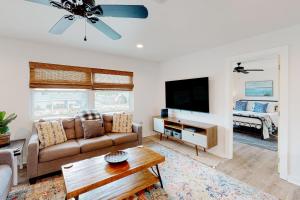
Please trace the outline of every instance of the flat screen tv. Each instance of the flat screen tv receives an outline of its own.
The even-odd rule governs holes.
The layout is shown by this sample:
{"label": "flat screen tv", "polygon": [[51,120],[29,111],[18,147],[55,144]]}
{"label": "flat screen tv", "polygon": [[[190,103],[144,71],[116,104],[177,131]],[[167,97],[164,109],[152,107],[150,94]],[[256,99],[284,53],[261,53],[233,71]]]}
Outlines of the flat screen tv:
{"label": "flat screen tv", "polygon": [[209,81],[208,76],[204,78],[200,78],[181,80],[173,81],[169,81],[165,82],[166,102],[166,107],[170,109],[176,109],[192,111],[209,113]]}

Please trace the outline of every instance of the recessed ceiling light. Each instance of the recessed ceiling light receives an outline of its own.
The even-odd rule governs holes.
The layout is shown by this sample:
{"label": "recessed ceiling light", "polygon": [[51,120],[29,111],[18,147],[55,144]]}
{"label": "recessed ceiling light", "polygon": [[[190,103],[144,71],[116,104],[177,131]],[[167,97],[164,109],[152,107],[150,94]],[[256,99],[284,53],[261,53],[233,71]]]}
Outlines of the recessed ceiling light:
{"label": "recessed ceiling light", "polygon": [[144,45],[142,44],[138,44],[135,46],[139,49],[145,48],[144,47]]}

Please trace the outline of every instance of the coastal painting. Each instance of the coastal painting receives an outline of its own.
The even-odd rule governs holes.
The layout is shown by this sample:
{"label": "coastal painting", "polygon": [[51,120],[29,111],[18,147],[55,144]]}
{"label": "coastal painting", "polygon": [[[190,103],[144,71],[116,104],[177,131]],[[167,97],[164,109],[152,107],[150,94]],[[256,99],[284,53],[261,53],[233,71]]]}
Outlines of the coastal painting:
{"label": "coastal painting", "polygon": [[269,81],[247,81],[245,84],[245,96],[254,97],[269,97],[273,96],[273,81],[271,80],[267,80]]}

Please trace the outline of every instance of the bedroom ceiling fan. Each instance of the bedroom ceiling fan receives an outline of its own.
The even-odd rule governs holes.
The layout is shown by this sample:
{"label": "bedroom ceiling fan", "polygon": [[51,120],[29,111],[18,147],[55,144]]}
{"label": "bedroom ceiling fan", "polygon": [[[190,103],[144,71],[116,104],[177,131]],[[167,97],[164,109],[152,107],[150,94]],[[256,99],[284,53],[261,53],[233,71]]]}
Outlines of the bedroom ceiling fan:
{"label": "bedroom ceiling fan", "polygon": [[234,68],[233,72],[242,73],[247,74],[251,71],[258,71],[256,72],[261,71],[265,71],[262,69],[245,69],[242,65],[241,67],[242,63],[240,62],[238,62],[237,65],[238,66]]}
{"label": "bedroom ceiling fan", "polygon": [[[147,8],[143,5],[96,5],[95,0],[40,0],[24,0],[31,2],[54,7],[60,9],[64,9],[70,13],[65,15],[49,30],[50,33],[60,35],[58,34],[63,34],[65,30],[69,28],[77,19],[84,18],[85,21],[110,38],[114,40],[117,40],[121,38],[121,35],[114,30],[108,25],[99,18],[106,17],[134,18],[139,18],[144,19],[148,17],[148,12]],[[84,39],[86,42],[86,35]]]}

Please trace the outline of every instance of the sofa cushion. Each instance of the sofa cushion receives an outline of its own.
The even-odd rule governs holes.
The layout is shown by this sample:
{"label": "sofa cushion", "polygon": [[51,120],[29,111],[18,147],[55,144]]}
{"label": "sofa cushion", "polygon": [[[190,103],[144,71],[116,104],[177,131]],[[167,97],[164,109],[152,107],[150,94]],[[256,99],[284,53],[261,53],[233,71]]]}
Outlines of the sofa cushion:
{"label": "sofa cushion", "polygon": [[115,145],[119,145],[121,144],[133,142],[138,140],[138,136],[137,133],[109,133],[108,136],[109,137],[113,140],[113,144]]}
{"label": "sofa cushion", "polygon": [[66,119],[62,120],[62,122],[66,135],[66,136],[68,140],[74,139],[76,138],[75,129],[75,119],[73,118],[69,118],[71,119]]}
{"label": "sofa cushion", "polygon": [[67,142],[59,144],[42,149],[39,153],[39,161],[41,162],[45,162],[54,160],[58,159],[75,155],[80,154],[80,147],[76,140],[68,140]]}
{"label": "sofa cushion", "polygon": [[107,133],[111,133],[112,131],[113,121],[113,117],[112,115],[104,114],[103,117],[105,132]]}
{"label": "sofa cushion", "polygon": [[75,119],[75,131],[76,137],[77,139],[82,138],[84,137],[84,133],[80,117],[77,116]]}
{"label": "sofa cushion", "polygon": [[12,170],[9,165],[0,165],[0,175],[1,179],[0,184],[0,199],[6,199],[8,194],[9,193],[12,181]]}
{"label": "sofa cushion", "polygon": [[80,146],[81,152],[84,153],[101,149],[108,147],[114,146],[111,138],[107,136],[104,135],[104,136],[94,138],[86,139],[79,139],[77,140]]}

